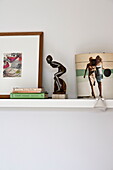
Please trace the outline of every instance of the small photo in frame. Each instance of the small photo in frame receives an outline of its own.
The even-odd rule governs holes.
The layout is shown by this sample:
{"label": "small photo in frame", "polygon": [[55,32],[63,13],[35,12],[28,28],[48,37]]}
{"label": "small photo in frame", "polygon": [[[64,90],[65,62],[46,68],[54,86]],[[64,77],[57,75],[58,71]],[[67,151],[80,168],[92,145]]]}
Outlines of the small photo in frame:
{"label": "small photo in frame", "polygon": [[10,77],[14,78],[15,77],[21,77],[22,75],[22,53],[4,53],[3,58],[3,77],[5,78]]}
{"label": "small photo in frame", "polygon": [[0,33],[0,81],[0,98],[10,98],[9,94],[11,93],[12,89],[16,87],[23,88],[33,88],[42,87],[42,64],[43,44],[43,32],[2,32],[4,33]]}

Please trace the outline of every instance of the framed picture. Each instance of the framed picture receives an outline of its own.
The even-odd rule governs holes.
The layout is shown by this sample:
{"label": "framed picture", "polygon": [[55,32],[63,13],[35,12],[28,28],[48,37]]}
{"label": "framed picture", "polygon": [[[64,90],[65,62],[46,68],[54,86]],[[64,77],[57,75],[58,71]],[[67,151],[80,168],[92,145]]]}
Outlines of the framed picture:
{"label": "framed picture", "polygon": [[13,32],[7,33],[3,32],[5,33],[0,33],[0,82],[0,98],[9,98],[10,93],[14,87],[28,87],[26,88],[33,87],[42,87],[42,63],[43,43],[43,32]]}
{"label": "framed picture", "polygon": [[81,54],[75,55],[76,59],[76,71],[77,89],[77,94],[78,98],[99,98],[97,97],[108,99],[113,99],[113,60],[113,53],[91,53],[87,54]]}

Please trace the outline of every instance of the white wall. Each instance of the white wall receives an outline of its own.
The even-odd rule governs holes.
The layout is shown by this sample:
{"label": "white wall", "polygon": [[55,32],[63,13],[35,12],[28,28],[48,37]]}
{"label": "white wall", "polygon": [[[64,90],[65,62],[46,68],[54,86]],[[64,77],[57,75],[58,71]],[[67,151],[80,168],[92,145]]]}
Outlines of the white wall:
{"label": "white wall", "polygon": [[113,170],[113,115],[112,111],[102,113],[102,112],[91,111],[85,112],[86,110],[70,110],[72,111],[62,109],[62,110],[48,110],[26,109],[9,109],[9,111],[6,109],[0,109],[0,127],[0,170],[38,170],[89,170]]}
{"label": "white wall", "polygon": [[[82,111],[76,110],[56,110],[20,109],[17,110],[13,109],[0,109],[0,170],[33,170],[37,169],[42,170],[70,170],[113,170],[113,165],[112,161],[113,155],[113,135],[112,131],[113,127],[113,119],[112,110],[104,113],[87,110]],[[44,34],[43,83],[44,87],[48,90],[51,96],[53,85],[53,74],[56,71],[48,66],[45,59],[48,54],[53,55],[54,59],[64,64],[68,69],[67,73],[63,76],[67,83],[68,87],[68,93],[70,98],[74,98],[76,96],[75,91],[75,70],[74,57],[76,53],[93,52],[113,52],[113,7],[113,0],[34,0],[30,1],[24,0],[0,0],[0,32],[19,31],[43,31],[45,35]]]}

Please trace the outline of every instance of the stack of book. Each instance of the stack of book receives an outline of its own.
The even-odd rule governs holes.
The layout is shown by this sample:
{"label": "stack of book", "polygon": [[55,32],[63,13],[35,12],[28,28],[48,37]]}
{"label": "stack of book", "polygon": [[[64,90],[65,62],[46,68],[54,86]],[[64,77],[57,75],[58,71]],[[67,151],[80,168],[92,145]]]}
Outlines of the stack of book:
{"label": "stack of book", "polygon": [[45,92],[43,88],[13,88],[13,90],[10,94],[10,98],[13,99],[43,99],[48,98],[48,93],[46,91]]}

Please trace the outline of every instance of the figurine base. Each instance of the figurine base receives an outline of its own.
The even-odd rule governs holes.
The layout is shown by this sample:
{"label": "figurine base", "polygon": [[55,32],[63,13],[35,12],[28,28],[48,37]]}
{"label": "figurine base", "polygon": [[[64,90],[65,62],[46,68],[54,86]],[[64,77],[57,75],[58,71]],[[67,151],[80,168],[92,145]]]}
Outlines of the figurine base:
{"label": "figurine base", "polygon": [[67,94],[52,94],[52,99],[66,99],[67,98]]}

